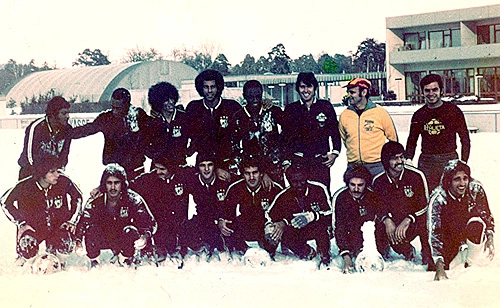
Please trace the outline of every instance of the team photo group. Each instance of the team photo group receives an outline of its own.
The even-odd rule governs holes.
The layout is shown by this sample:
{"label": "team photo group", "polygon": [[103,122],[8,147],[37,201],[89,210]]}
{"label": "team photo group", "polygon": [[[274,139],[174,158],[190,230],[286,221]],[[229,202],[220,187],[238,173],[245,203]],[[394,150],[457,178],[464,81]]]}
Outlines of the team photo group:
{"label": "team photo group", "polygon": [[[185,259],[193,257],[209,261],[213,258],[229,258],[240,261],[251,249],[265,254],[272,262],[279,262],[278,256],[285,255],[316,263],[318,269],[338,270],[346,274],[376,268],[363,255],[367,250],[365,227],[371,222],[376,252],[381,262],[401,259],[423,265],[427,271],[435,272],[434,280],[446,279],[451,262],[467,267],[484,255],[491,260],[494,255],[494,221],[482,183],[473,178],[468,161],[471,145],[464,114],[456,105],[442,100],[443,82],[439,75],[430,74],[421,79],[420,90],[426,103],[412,115],[406,145],[400,143],[395,125],[388,112],[370,99],[371,81],[356,77],[345,85],[347,106],[338,116],[330,101],[317,98],[318,82],[313,73],[303,72],[297,75],[295,89],[300,99],[281,108],[264,98],[263,86],[258,80],[248,80],[243,87],[244,104],[223,97],[224,81],[222,73],[206,69],[195,78],[195,87],[201,98],[190,102],[185,108],[179,104],[179,92],[171,83],[163,82],[150,86],[148,93],[149,113],[131,104],[131,93],[125,88],[117,88],[111,96],[111,109],[102,112],[91,122],[75,128],[68,124],[71,104],[62,96],[55,96],[48,102],[45,115],[26,127],[23,150],[19,158],[19,179],[0,199],[4,213],[17,227],[16,242],[17,255],[16,264],[44,273],[64,269],[71,253],[88,260],[90,271],[105,262],[133,268],[146,263],[162,266],[168,259],[182,269]],[[100,133],[104,136],[102,175],[88,197],[83,195],[78,186],[64,173],[73,140]],[[347,165],[343,178],[345,186],[331,189],[331,170],[341,150],[345,150]],[[112,256],[104,261],[100,256],[105,251],[111,251]],[[414,164],[419,139],[421,152]],[[37,266],[50,261],[50,268]]]}

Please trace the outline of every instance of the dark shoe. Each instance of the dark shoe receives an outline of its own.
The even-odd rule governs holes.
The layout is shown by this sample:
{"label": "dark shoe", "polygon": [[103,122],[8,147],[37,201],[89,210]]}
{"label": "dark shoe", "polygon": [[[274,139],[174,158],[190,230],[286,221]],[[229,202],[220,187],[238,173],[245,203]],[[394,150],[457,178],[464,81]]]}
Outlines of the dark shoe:
{"label": "dark shoe", "polygon": [[318,264],[318,269],[322,269],[323,268],[327,270],[330,270],[331,257],[328,255],[321,255],[320,258],[320,260]]}
{"label": "dark shoe", "polygon": [[99,264],[100,263],[96,260],[91,260],[90,267],[90,268],[94,268],[98,266]]}
{"label": "dark shoe", "polygon": [[315,250],[311,247],[309,245],[309,251],[306,253],[302,255],[299,255],[299,257],[303,260],[311,260],[315,258],[317,254]]}

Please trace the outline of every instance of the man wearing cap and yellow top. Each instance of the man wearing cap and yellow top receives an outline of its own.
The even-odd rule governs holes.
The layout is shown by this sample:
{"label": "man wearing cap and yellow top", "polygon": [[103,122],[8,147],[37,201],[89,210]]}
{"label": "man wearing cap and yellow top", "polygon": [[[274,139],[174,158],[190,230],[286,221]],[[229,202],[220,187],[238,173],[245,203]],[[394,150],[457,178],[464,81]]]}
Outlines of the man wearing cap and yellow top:
{"label": "man wearing cap and yellow top", "polygon": [[384,171],[381,161],[381,149],[387,140],[398,141],[396,129],[391,117],[385,109],[377,105],[369,99],[369,90],[371,86],[371,82],[363,78],[354,78],[345,86],[347,89],[349,106],[341,113],[339,121],[339,132],[346,148],[348,164],[348,168],[352,168],[355,164],[364,164],[374,176],[375,175]]}

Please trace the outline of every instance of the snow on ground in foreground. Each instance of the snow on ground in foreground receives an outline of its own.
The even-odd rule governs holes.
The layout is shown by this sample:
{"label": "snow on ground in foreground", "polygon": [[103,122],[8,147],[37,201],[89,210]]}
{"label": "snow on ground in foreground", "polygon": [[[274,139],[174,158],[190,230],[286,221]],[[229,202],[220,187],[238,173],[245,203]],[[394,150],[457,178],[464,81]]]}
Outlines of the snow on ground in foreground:
{"label": "snow on ground in foreground", "polygon": [[[495,307],[500,299],[498,288],[500,281],[500,255],[485,267],[476,266],[466,269],[458,267],[448,271],[449,281],[433,282],[434,273],[425,272],[424,267],[400,260],[387,264],[383,272],[346,275],[340,274],[340,268],[333,266],[331,270],[316,270],[314,263],[297,260],[280,256],[281,260],[266,267],[248,267],[233,261],[198,262],[190,258],[183,269],[179,270],[171,263],[159,268],[145,264],[136,270],[107,265],[88,271],[83,267],[70,267],[67,271],[51,275],[37,276],[30,273],[27,268],[14,266],[15,252],[15,228],[4,216],[0,214],[0,299],[0,307],[39,307],[60,306],[83,307],[137,307],[141,306],[194,307],[253,307],[275,305],[293,307],[307,306],[362,307],[402,306],[409,307]],[[500,134],[492,133],[472,134],[472,151],[470,161],[473,176],[484,183],[494,216],[500,212],[500,192],[495,186],[500,168],[500,163],[495,153],[500,142]],[[81,188],[85,198],[93,187],[97,186],[102,170],[101,164],[102,138],[101,134],[73,141],[67,173]],[[23,130],[0,130],[0,139],[3,145],[2,152],[0,186],[1,193],[13,185],[17,178],[17,159],[22,148]],[[332,191],[342,186],[341,178],[345,165],[345,155],[340,155],[333,169]],[[404,144],[407,136],[400,134]],[[332,264],[340,264],[337,258]]]}

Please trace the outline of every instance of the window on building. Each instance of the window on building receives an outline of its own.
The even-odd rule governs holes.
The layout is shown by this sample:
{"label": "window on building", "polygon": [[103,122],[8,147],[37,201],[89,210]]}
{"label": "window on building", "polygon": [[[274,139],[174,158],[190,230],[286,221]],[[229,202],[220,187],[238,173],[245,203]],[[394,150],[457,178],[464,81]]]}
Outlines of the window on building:
{"label": "window on building", "polygon": [[480,97],[484,97],[493,98],[498,101],[500,100],[500,67],[485,67],[481,68],[478,68],[478,75],[483,77],[478,80],[478,90]]}
{"label": "window on building", "polygon": [[460,33],[460,29],[448,29],[446,30],[429,31],[429,49],[443,48],[450,47],[457,47],[461,45]]}
{"label": "window on building", "polygon": [[420,96],[420,92],[421,94],[419,83],[420,85],[420,80],[426,75],[426,71],[421,71],[419,72],[406,72],[405,75],[405,79],[406,83],[405,85],[406,99],[409,100],[414,103],[418,103],[421,101]]}
{"label": "window on building", "polygon": [[500,24],[496,24],[492,25],[488,25],[478,26],[477,29],[477,44],[489,44],[500,43]]}
{"label": "window on building", "polygon": [[426,49],[426,37],[425,32],[416,32],[414,33],[405,33],[404,36],[404,44],[405,50],[415,50]]}

